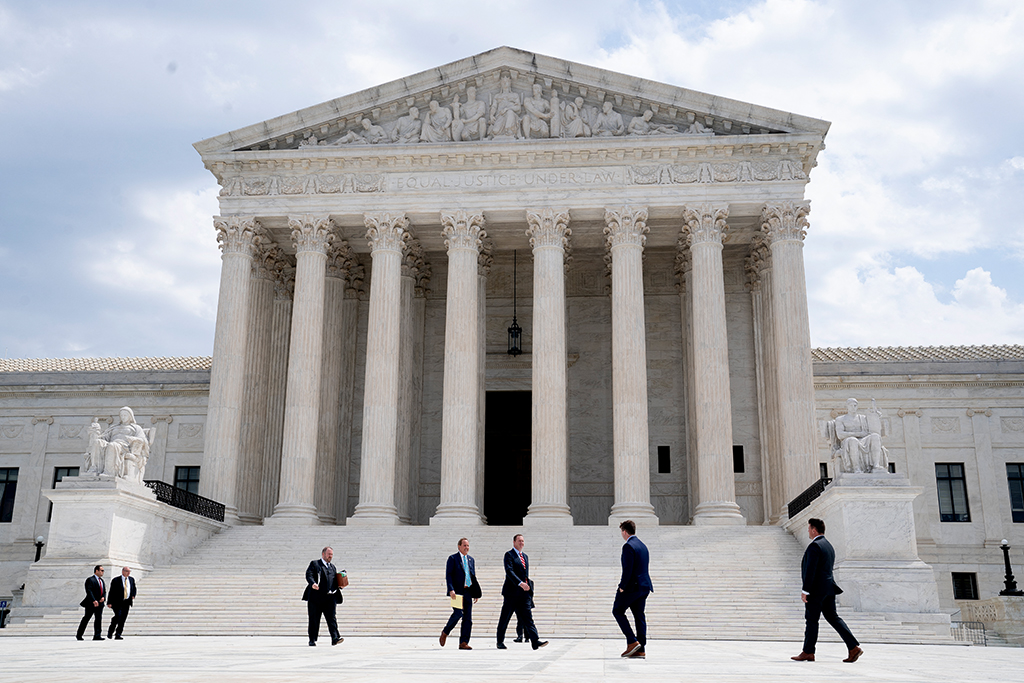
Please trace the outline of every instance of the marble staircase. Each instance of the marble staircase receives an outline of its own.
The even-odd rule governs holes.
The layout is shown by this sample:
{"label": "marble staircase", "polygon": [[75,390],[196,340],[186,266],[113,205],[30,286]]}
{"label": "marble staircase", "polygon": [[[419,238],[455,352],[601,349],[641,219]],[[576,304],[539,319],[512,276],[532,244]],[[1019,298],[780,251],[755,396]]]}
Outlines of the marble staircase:
{"label": "marble staircase", "polygon": [[[231,528],[205,542],[175,564],[158,568],[139,580],[139,596],[129,618],[126,635],[304,635],[303,570],[325,544],[335,548],[335,565],[347,570],[351,580],[338,616],[342,635],[435,636],[450,614],[443,577],[445,560],[463,534],[469,537],[484,595],[474,610],[474,635],[484,642],[492,642],[501,602],[502,558],[516,532],[524,532],[536,587],[535,621],[543,638],[621,638],[610,611],[619,572],[620,535],[614,527],[529,528],[515,527],[323,527],[243,526]],[[652,553],[651,575],[655,588],[647,607],[650,639],[747,640],[788,641],[797,649],[802,638],[803,610],[798,598],[801,545],[779,527],[663,527],[639,531]],[[891,615],[857,613],[841,608],[842,616],[863,642],[908,643],[953,643],[949,635],[936,635],[935,628],[893,619]],[[73,635],[82,611],[75,609],[17,620],[0,635]],[[836,642],[835,633],[822,622],[822,640]],[[113,612],[105,611],[104,628]]]}

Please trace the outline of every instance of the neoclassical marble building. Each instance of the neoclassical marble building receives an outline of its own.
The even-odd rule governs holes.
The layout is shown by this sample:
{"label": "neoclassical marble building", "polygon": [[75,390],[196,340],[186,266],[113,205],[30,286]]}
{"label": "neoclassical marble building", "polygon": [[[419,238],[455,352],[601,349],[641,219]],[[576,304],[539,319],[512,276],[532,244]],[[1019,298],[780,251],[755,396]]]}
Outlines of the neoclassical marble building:
{"label": "neoclassical marble building", "polygon": [[[475,522],[526,502],[525,522],[596,523],[628,517],[675,523],[740,524],[779,519],[786,503],[816,479],[811,359],[802,247],[809,209],[803,194],[829,123],[508,48],[501,48],[197,143],[203,161],[222,187],[216,226],[223,261],[200,493],[226,504],[230,518],[243,522],[377,524]],[[510,453],[487,457],[486,435],[529,425],[529,462],[509,468]],[[514,279],[525,354],[508,357],[505,331],[512,321]],[[753,477],[737,486],[733,475],[737,456]],[[511,403],[492,392],[530,392],[528,399]],[[439,485],[425,483],[424,471],[439,471]]]}

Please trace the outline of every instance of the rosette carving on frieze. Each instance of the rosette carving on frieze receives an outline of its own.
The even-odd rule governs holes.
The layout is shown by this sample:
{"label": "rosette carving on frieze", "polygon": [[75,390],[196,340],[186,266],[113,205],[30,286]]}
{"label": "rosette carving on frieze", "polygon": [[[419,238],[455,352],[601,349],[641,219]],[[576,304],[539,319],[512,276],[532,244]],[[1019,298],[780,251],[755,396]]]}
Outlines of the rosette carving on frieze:
{"label": "rosette carving on frieze", "polygon": [[334,241],[335,237],[329,216],[318,216],[311,214],[305,214],[300,216],[290,217],[288,223],[296,253],[311,252],[326,254],[328,245]]}
{"label": "rosette carving on frieze", "polygon": [[648,216],[647,208],[635,208],[627,206],[606,210],[605,217],[606,226],[603,231],[606,238],[606,245],[609,250],[619,245],[630,244],[644,247],[646,240],[646,234],[650,231],[646,223]]}
{"label": "rosette carving on frieze", "polygon": [[726,221],[729,212],[727,206],[705,203],[695,207],[689,206],[684,207],[683,212],[684,224],[683,233],[688,236],[690,246],[705,243],[713,243],[722,244],[728,241],[728,226]]}
{"label": "rosette carving on frieze", "polygon": [[569,238],[572,233],[568,226],[570,217],[569,210],[543,209],[539,211],[527,211],[526,215],[528,226],[526,234],[530,239],[531,246],[534,250],[544,247],[555,247],[565,250],[569,248]]}
{"label": "rosette carving on frieze", "polygon": [[217,241],[224,255],[231,254],[240,254],[251,258],[255,252],[260,228],[258,220],[251,216],[235,216],[221,217],[214,217],[214,226],[217,231]]}
{"label": "rosette carving on frieze", "polygon": [[377,212],[364,214],[364,224],[367,229],[366,237],[372,252],[387,250],[403,252],[405,242],[408,238],[408,233],[409,222],[404,213]]}
{"label": "rosette carving on frieze", "polygon": [[810,209],[810,201],[786,202],[767,204],[763,208],[761,217],[762,225],[761,230],[768,238],[769,244],[781,241],[803,241],[809,226],[807,219]]}
{"label": "rosette carving on frieze", "polygon": [[479,251],[482,241],[486,236],[484,229],[485,220],[482,212],[474,213],[462,210],[442,211],[440,215],[442,227],[441,233],[444,238],[449,253],[457,249],[471,249],[475,251]]}

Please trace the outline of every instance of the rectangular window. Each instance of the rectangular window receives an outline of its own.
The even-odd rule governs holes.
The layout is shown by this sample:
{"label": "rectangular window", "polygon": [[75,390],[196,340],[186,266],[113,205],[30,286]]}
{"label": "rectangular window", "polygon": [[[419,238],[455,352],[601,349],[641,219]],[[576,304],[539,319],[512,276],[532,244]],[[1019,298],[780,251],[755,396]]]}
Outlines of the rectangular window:
{"label": "rectangular window", "polygon": [[200,473],[200,467],[196,466],[180,466],[175,468],[175,487],[185,490],[192,493],[198,494],[198,489]]}
{"label": "rectangular window", "polygon": [[935,463],[940,517],[941,522],[970,522],[970,517],[964,468],[963,463]]}
{"label": "rectangular window", "polygon": [[744,450],[742,445],[733,445],[733,451],[734,473],[745,473],[744,454]]}
{"label": "rectangular window", "polygon": [[888,469],[889,473],[896,473],[896,468],[895,463],[891,462],[888,465]]}
{"label": "rectangular window", "polygon": [[670,453],[670,446],[658,446],[657,453],[658,451],[658,474],[666,474],[671,472]]}
{"label": "rectangular window", "polygon": [[[56,488],[56,484],[61,481],[65,477],[75,477],[79,475],[79,467],[57,467],[54,471],[53,484],[52,488]],[[51,501],[49,508],[47,519],[47,522],[51,522],[53,505]]]}
{"label": "rectangular window", "polygon": [[1012,519],[1013,523],[1024,523],[1024,464],[1012,463],[1006,463]]}
{"label": "rectangular window", "polygon": [[819,473],[820,479],[828,479],[828,468],[827,463],[819,463]]}
{"label": "rectangular window", "polygon": [[17,486],[18,468],[0,468],[0,523],[8,523],[12,522],[15,496]]}
{"label": "rectangular window", "polygon": [[975,573],[962,573],[952,572],[952,578],[954,599],[961,600],[978,600],[978,595],[977,582]]}

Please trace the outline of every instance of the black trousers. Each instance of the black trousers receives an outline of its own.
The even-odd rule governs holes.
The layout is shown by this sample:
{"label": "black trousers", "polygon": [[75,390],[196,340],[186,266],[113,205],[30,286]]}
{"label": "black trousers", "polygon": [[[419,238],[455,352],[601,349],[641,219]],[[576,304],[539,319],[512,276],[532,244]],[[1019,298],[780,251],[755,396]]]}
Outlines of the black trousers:
{"label": "black trousers", "polygon": [[[647,627],[645,613],[645,606],[649,591],[645,589],[635,591],[620,592],[617,590],[612,613],[628,643],[639,642],[642,648],[646,646]],[[636,625],[636,631],[635,635],[625,614],[627,609],[632,612]]]}
{"label": "black trousers", "polygon": [[805,605],[805,618],[806,622],[803,652],[814,655],[819,628],[819,616],[824,616],[826,620],[836,631],[850,650],[859,645],[859,643],[842,619],[837,615],[835,595],[820,597],[809,597]]}
{"label": "black trousers", "polygon": [[456,588],[456,592],[463,596],[463,609],[453,609],[452,613],[446,625],[443,630],[445,634],[450,634],[461,618],[462,623],[460,633],[460,643],[468,643],[471,637],[472,625],[472,606],[473,604],[469,586]]}
{"label": "black trousers", "polygon": [[114,615],[111,620],[108,630],[108,637],[113,637],[114,635],[121,636],[123,631],[124,625],[132,605],[126,602],[122,602],[117,606],[113,608]]}
{"label": "black trousers", "polygon": [[513,613],[517,616],[517,635],[520,635],[520,627],[527,640],[536,646],[539,641],[539,636],[532,617],[528,594],[523,591],[521,596],[504,597],[497,628],[497,644],[503,644],[507,628]]}
{"label": "black trousers", "polygon": [[310,641],[316,642],[319,634],[321,617],[326,620],[332,643],[340,638],[336,617],[337,604],[333,595],[328,594],[327,599],[316,600],[312,599],[307,601],[308,620],[308,635]]}
{"label": "black trousers", "polygon": [[80,623],[77,633],[77,637],[82,638],[90,619],[95,615],[94,632],[94,637],[98,638],[102,636],[102,616],[105,605],[102,601],[97,607],[90,604],[85,605],[85,614]]}

